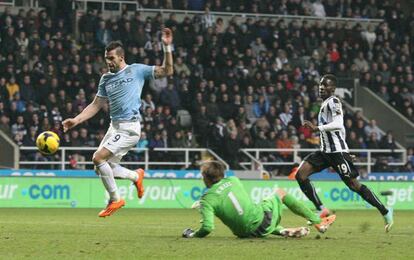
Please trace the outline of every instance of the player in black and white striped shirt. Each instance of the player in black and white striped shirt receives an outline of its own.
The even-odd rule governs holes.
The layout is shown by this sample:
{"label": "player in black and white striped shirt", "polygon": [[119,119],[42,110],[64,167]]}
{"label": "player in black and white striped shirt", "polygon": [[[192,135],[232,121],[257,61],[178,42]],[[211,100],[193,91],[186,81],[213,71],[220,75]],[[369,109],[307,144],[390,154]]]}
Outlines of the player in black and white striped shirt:
{"label": "player in black and white striped shirt", "polygon": [[345,141],[345,136],[346,136],[343,119],[342,106],[340,100],[336,97],[332,95],[323,101],[318,116],[318,128],[320,132],[320,139],[321,151],[327,153],[344,152],[348,152],[348,147]]}
{"label": "player in black and white striped shirt", "polygon": [[302,191],[315,206],[320,213],[321,217],[329,216],[329,211],[323,205],[309,179],[309,176],[331,166],[337,172],[345,184],[353,191],[357,193],[367,202],[378,209],[384,217],[386,233],[390,230],[393,223],[393,214],[392,209],[387,209],[370,189],[366,186],[360,183],[357,179],[359,175],[358,171],[354,165],[351,157],[348,151],[348,147],[345,140],[346,135],[344,126],[342,106],[340,99],[334,96],[337,80],[335,76],[330,73],[322,77],[319,87],[319,95],[323,100],[318,117],[318,127],[309,121],[304,121],[304,126],[309,128],[315,132],[320,132],[320,151],[315,152],[306,156],[300,165],[296,174],[296,178]]}

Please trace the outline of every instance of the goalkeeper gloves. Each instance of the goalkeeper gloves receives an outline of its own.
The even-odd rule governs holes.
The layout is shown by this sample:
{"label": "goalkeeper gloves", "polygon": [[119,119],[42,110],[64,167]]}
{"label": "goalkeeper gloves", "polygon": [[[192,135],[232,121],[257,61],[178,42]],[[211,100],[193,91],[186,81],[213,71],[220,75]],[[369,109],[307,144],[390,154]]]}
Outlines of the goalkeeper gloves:
{"label": "goalkeeper gloves", "polygon": [[184,230],[182,236],[182,237],[186,238],[190,238],[194,237],[195,233],[194,230],[190,229],[192,228],[188,228]]}
{"label": "goalkeeper gloves", "polygon": [[198,209],[198,211],[201,207],[201,204],[199,200],[198,200],[194,202],[191,207],[193,209]]}

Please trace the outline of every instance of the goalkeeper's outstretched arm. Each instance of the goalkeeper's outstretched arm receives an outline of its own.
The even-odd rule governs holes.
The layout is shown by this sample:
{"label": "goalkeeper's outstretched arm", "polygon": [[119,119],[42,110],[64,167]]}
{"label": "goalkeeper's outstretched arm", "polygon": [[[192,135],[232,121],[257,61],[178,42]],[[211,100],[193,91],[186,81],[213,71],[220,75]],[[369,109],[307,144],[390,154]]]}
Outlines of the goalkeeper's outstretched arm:
{"label": "goalkeeper's outstretched arm", "polygon": [[210,204],[203,200],[199,203],[201,203],[200,209],[202,217],[202,226],[196,231],[191,230],[193,229],[187,228],[183,233],[183,237],[191,238],[192,237],[196,237],[201,238],[206,236],[211,233],[214,228],[214,209],[212,208]]}

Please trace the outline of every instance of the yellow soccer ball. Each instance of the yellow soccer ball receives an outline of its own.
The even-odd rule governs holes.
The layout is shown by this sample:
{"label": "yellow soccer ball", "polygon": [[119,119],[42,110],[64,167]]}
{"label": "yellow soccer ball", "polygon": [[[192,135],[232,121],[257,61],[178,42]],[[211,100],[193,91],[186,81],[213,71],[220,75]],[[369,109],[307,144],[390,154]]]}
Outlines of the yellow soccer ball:
{"label": "yellow soccer ball", "polygon": [[59,148],[60,143],[60,139],[58,135],[55,133],[51,131],[46,131],[39,134],[39,135],[36,140],[36,145],[38,149],[42,154],[47,155],[51,155],[55,153]]}

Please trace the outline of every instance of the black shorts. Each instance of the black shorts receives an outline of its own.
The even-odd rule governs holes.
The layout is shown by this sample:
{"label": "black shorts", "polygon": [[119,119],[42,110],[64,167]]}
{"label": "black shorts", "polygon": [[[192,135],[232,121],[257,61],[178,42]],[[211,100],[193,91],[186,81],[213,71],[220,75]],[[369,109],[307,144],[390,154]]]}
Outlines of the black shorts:
{"label": "black shorts", "polygon": [[358,170],[357,170],[352,161],[352,159],[349,153],[342,152],[334,153],[326,153],[318,151],[305,156],[304,160],[311,164],[315,169],[318,172],[331,166],[341,177],[351,178],[355,178],[359,176]]}

